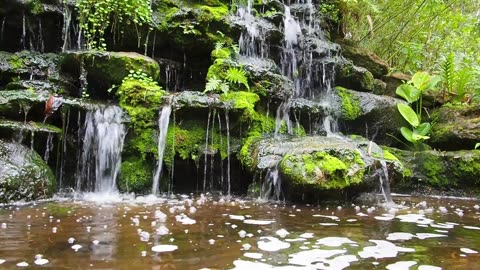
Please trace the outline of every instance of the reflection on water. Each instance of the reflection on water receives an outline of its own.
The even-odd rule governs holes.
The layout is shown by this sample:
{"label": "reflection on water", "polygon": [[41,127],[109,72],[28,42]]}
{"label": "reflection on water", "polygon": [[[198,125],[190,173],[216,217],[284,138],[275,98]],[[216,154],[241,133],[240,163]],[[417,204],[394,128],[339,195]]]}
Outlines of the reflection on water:
{"label": "reflection on water", "polygon": [[21,206],[0,206],[0,268],[17,268],[18,263],[25,262],[32,266],[42,261],[34,259],[39,254],[49,261],[42,268],[58,269],[288,269],[480,269],[478,265],[480,246],[480,213],[477,201],[435,198],[424,199],[405,197],[395,197],[396,208],[385,209],[375,205],[289,205],[257,202],[240,198],[230,200],[221,198],[183,196],[172,198],[143,197],[139,198],[116,198],[110,202],[104,199],[100,202],[88,200],[65,200]]}

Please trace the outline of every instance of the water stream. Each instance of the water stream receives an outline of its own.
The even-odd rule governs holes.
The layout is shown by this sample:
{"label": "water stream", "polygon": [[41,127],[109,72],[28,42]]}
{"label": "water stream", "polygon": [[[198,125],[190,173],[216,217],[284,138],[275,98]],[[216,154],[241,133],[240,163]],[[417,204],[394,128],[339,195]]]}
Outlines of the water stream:
{"label": "water stream", "polygon": [[111,193],[117,191],[116,180],[120,168],[121,160],[121,154],[123,147],[125,132],[125,128],[123,122],[123,112],[121,108],[116,106],[109,106],[99,108],[94,111],[87,112],[83,129],[83,145],[81,159],[77,162],[80,162],[80,170],[77,175],[76,191],[91,191],[99,193]]}
{"label": "water stream", "polygon": [[160,177],[162,172],[164,152],[166,143],[168,127],[169,126],[170,116],[172,109],[170,104],[166,104],[162,109],[159,115],[158,125],[159,127],[158,146],[157,144],[158,150],[158,158],[157,165],[154,176],[153,181],[152,190],[152,194],[157,194],[159,191]]}

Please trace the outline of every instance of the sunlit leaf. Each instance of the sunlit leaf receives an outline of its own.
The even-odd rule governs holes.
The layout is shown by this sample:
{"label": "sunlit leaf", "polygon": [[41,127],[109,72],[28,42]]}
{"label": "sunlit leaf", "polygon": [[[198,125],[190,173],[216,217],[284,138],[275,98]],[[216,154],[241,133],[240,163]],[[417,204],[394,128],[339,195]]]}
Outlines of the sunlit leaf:
{"label": "sunlit leaf", "polygon": [[397,106],[398,110],[405,120],[411,125],[415,128],[418,126],[419,126],[420,122],[418,117],[417,115],[410,106],[402,103],[398,103]]}

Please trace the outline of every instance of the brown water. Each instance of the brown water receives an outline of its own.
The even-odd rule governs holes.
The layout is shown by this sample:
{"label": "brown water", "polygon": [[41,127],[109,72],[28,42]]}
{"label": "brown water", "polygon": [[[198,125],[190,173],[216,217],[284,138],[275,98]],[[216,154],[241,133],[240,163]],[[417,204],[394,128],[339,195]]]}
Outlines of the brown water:
{"label": "brown water", "polygon": [[[180,197],[173,199],[160,199],[144,198],[112,203],[63,200],[20,206],[0,206],[0,263],[0,269],[18,269],[17,263],[26,262],[32,268],[67,269],[313,269],[480,269],[479,254],[467,252],[480,251],[480,213],[475,201],[450,199],[397,197],[394,201],[403,207],[387,210],[377,206],[361,206],[356,210],[354,205],[292,205],[258,202],[238,198],[231,201]],[[165,252],[155,252],[151,248],[158,245],[172,245],[176,250]],[[39,253],[49,262],[42,266],[35,265],[35,257]],[[415,264],[411,268],[394,268],[403,265]],[[158,210],[166,214],[165,223],[160,216]],[[161,225],[169,230],[168,234],[163,234]],[[82,246],[76,252],[73,248],[76,244]],[[180,221],[182,213],[189,217]],[[375,243],[368,240],[384,240]],[[370,250],[378,244],[377,250]],[[266,224],[247,224],[262,222]],[[410,233],[400,235],[391,233]]]}

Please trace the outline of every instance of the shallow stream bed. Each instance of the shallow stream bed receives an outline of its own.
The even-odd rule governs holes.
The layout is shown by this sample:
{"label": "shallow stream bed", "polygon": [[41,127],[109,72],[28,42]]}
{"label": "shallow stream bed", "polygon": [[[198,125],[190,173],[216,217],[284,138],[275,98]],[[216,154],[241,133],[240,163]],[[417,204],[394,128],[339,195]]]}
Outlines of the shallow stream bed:
{"label": "shallow stream bed", "polygon": [[256,201],[242,198],[227,199],[179,195],[172,199],[146,197],[119,200],[115,202],[62,199],[41,203],[0,207],[0,269],[40,268],[57,269],[289,269],[480,269],[480,213],[478,201],[440,198],[430,198],[394,197],[397,206],[386,209],[377,205],[298,205]]}

